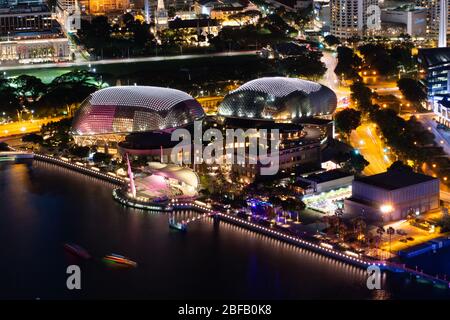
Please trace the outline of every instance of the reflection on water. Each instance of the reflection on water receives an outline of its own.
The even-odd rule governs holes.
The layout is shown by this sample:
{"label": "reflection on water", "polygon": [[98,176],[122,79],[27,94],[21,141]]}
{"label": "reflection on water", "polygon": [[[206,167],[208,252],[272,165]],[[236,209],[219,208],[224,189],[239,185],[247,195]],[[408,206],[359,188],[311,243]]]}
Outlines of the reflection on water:
{"label": "reflection on water", "polygon": [[[442,292],[435,292],[430,285],[420,285],[398,276],[384,275],[382,283],[383,291],[369,291],[366,286],[366,271],[300,248],[221,222],[216,224],[209,217],[190,224],[187,234],[168,229],[168,215],[124,207],[112,199],[111,191],[114,185],[52,165],[36,161],[32,163],[16,164],[0,163],[0,250],[9,261],[0,265],[0,298],[151,298],[155,299],[174,298],[190,298],[319,299],[386,299],[407,296],[422,297],[422,292],[432,296],[442,297]],[[122,254],[139,263],[138,269],[116,270],[105,267],[101,260],[104,255],[111,253]],[[80,264],[82,272],[82,290],[74,292],[66,289],[66,267],[71,264]],[[61,246],[67,242],[77,243],[87,249],[93,257],[92,261],[82,262],[67,254]],[[190,211],[181,211],[176,214],[185,219],[196,215]]]}

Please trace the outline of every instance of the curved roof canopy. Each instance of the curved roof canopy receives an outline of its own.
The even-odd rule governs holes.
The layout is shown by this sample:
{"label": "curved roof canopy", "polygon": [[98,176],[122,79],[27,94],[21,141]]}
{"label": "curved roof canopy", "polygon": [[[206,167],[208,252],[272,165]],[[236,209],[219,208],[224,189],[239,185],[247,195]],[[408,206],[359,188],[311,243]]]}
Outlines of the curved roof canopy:
{"label": "curved roof canopy", "polygon": [[74,117],[72,125],[72,132],[76,135],[87,135],[152,131],[175,128],[185,125],[205,116],[203,109],[195,99],[186,93],[175,89],[147,86],[121,86],[102,89],[92,94],[84,101]]}
{"label": "curved roof canopy", "polygon": [[167,164],[156,162],[148,162],[148,167],[153,170],[153,175],[163,176],[164,177],[174,179],[178,181],[182,182],[196,189],[199,187],[199,179],[196,173],[192,170],[188,168],[179,166],[174,164]]}
{"label": "curved roof canopy", "polygon": [[261,119],[290,119],[329,114],[335,110],[337,103],[337,98],[334,92],[329,88],[318,83],[297,78],[275,77],[267,77],[249,81],[227,95],[219,106],[219,114],[224,116]]}

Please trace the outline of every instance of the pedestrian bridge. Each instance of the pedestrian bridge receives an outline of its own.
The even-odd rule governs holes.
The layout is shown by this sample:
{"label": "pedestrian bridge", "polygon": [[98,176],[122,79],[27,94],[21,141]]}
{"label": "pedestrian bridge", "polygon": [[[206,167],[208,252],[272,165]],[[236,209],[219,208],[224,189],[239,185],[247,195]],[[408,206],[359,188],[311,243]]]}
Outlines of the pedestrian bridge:
{"label": "pedestrian bridge", "polygon": [[19,159],[32,159],[34,158],[34,154],[33,152],[17,151],[0,151],[0,161],[11,161]]}

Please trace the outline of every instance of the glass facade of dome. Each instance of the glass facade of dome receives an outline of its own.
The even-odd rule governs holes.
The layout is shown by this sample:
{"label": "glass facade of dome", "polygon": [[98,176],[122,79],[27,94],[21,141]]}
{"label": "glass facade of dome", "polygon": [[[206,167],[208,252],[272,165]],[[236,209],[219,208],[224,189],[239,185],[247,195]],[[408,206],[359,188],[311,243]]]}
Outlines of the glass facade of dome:
{"label": "glass facade of dome", "polygon": [[88,135],[153,131],[180,127],[199,119],[203,118],[205,114],[200,104],[191,96],[181,91],[167,88],[144,86],[123,86],[119,87],[112,87],[100,90],[90,95],[81,105],[75,114],[72,126],[72,133],[76,135]]}
{"label": "glass facade of dome", "polygon": [[335,110],[337,103],[337,98],[334,92],[329,88],[318,83],[295,78],[273,77],[267,77],[250,81],[226,95],[219,107],[218,113],[224,116],[245,118],[266,119],[291,119],[314,116],[330,114]]}

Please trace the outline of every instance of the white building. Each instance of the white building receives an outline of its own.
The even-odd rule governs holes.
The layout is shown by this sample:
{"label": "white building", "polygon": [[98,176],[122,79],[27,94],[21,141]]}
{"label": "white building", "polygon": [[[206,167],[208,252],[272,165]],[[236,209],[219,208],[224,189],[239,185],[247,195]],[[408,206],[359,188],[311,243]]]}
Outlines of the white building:
{"label": "white building", "polygon": [[427,12],[428,12],[426,8],[410,6],[399,6],[401,7],[390,8],[386,8],[381,11],[381,23],[387,23],[398,24],[404,26],[406,33],[412,36],[422,36],[426,35],[427,27]]}
{"label": "white building", "polygon": [[352,197],[344,200],[344,214],[350,217],[361,216],[369,220],[380,221],[393,221],[403,219],[410,213],[418,214],[439,208],[439,179],[412,171],[391,169],[384,173],[366,177],[355,179],[352,184]]}
{"label": "white building", "polygon": [[331,16],[331,26],[330,30],[332,35],[343,39],[347,39],[353,36],[363,36],[366,32],[368,28],[368,21],[372,14],[368,14],[368,8],[372,5],[378,6],[378,0],[330,0]]}
{"label": "white building", "polygon": [[69,44],[67,38],[46,38],[44,39],[31,39],[8,41],[4,41],[0,42],[0,62],[5,63],[18,63],[25,64],[32,63],[55,62],[67,61],[71,59]]}
{"label": "white building", "polygon": [[450,18],[448,14],[450,2],[446,1],[441,3],[442,0],[416,0],[416,5],[427,8],[427,34],[433,39],[437,41],[439,36],[441,9],[441,5],[447,2],[446,7],[447,5],[447,12],[443,12],[442,14],[447,17],[447,24],[442,25],[447,28],[447,34],[450,30]]}

